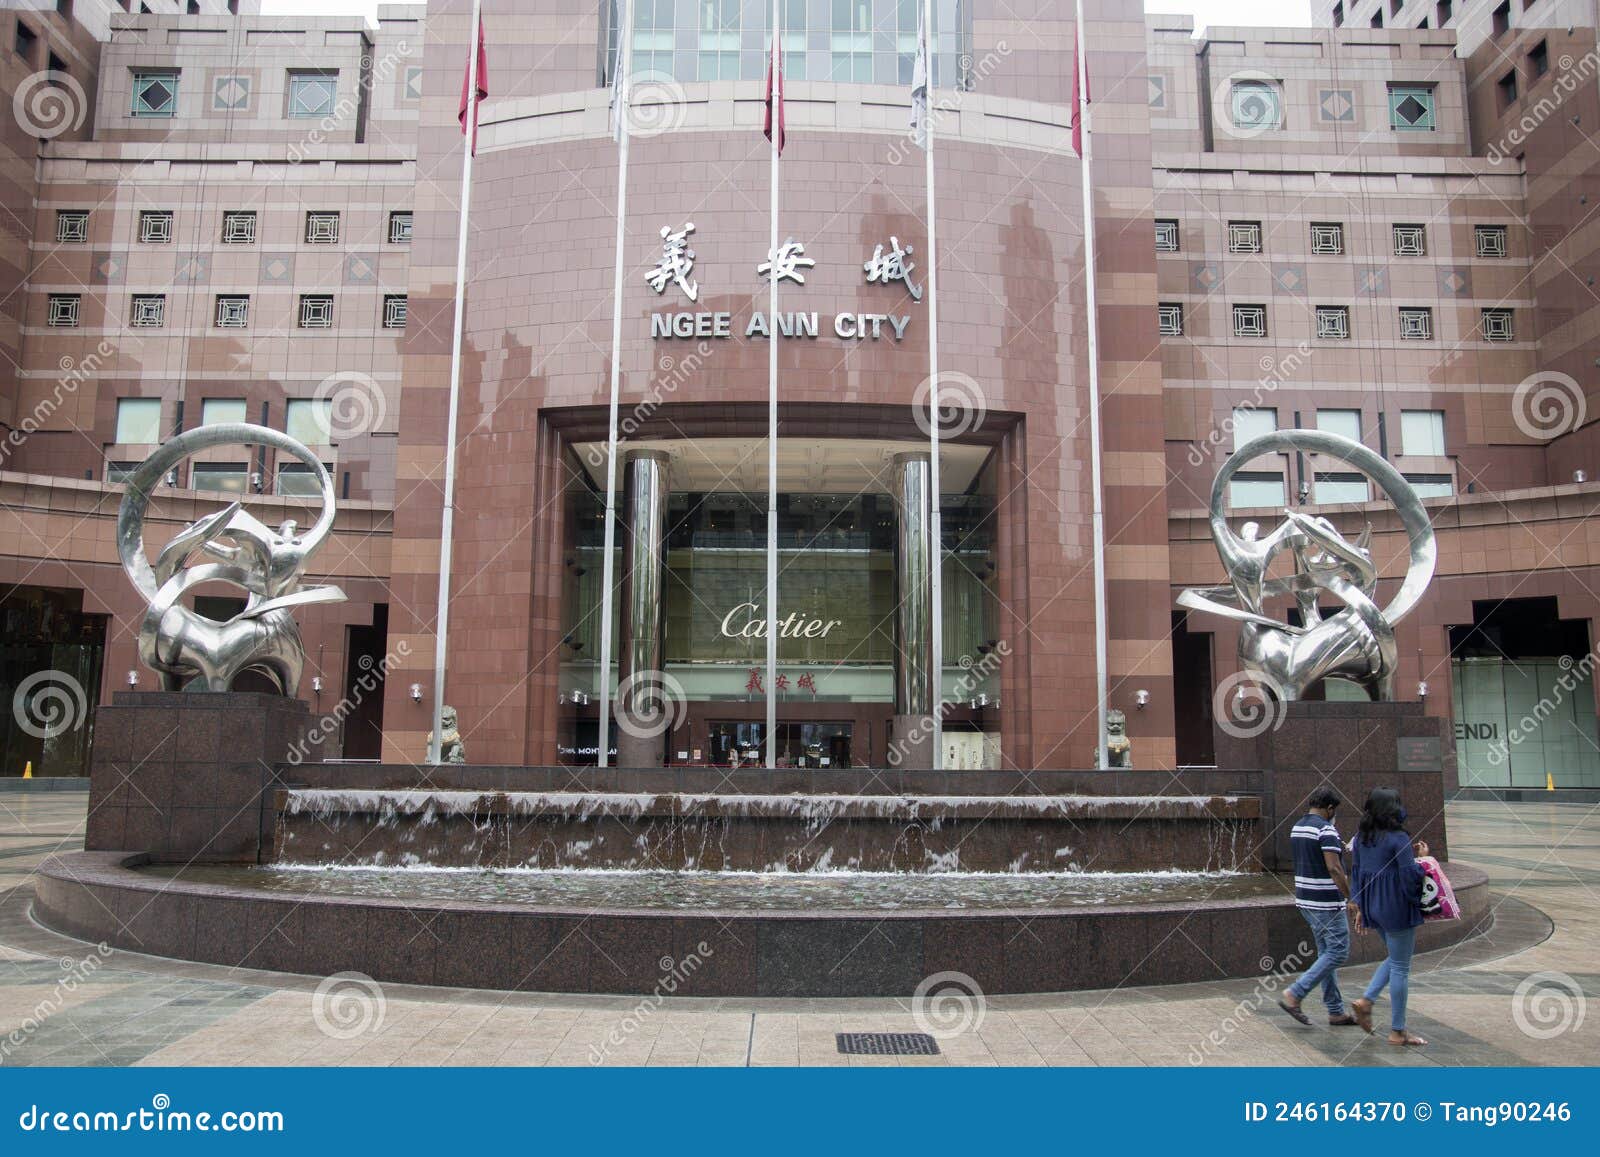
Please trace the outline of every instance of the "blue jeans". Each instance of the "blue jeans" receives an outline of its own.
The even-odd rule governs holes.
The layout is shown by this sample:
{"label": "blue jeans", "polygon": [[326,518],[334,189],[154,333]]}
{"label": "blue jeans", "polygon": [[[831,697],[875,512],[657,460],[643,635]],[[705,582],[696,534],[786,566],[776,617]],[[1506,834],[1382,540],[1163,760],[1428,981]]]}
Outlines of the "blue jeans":
{"label": "blue jeans", "polygon": [[1312,931],[1318,954],[1312,965],[1288,990],[1298,1000],[1302,1000],[1320,983],[1323,988],[1323,999],[1331,1018],[1344,1014],[1344,1001],[1337,979],[1337,969],[1349,959],[1350,934],[1345,909],[1341,909],[1299,909]]}
{"label": "blue jeans", "polygon": [[1387,985],[1390,989],[1392,1032],[1405,1032],[1409,979],[1417,929],[1411,927],[1397,930],[1377,929],[1384,941],[1388,955],[1376,971],[1364,994],[1366,1000],[1374,1001]]}

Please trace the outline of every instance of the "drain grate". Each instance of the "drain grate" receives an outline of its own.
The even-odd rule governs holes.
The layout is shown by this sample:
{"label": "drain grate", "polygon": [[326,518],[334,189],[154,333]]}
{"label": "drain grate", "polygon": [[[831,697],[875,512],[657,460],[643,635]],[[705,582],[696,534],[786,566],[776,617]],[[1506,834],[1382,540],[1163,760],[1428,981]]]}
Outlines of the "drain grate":
{"label": "drain grate", "polygon": [[836,1033],[837,1049],[839,1053],[849,1055],[908,1056],[923,1056],[940,1055],[940,1050],[934,1037],[924,1033]]}

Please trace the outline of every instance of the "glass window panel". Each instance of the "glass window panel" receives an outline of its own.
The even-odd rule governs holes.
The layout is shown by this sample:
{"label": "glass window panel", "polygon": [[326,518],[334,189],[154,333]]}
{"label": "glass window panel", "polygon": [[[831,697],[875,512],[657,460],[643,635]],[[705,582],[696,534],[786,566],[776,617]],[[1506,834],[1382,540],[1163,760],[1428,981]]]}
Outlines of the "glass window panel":
{"label": "glass window panel", "polygon": [[302,443],[308,445],[326,445],[331,443],[331,400],[311,399],[294,399],[286,403],[285,432]]}
{"label": "glass window panel", "polygon": [[1361,411],[1349,409],[1319,409],[1316,415],[1317,429],[1342,436],[1357,442],[1362,441]]}
{"label": "glass window panel", "polygon": [[1281,507],[1285,505],[1285,496],[1283,475],[1275,473],[1242,473],[1234,476],[1230,483],[1229,494],[1229,506],[1237,508],[1268,507]]}
{"label": "glass window panel", "polygon": [[1442,411],[1403,411],[1401,417],[1402,453],[1409,456],[1424,456],[1441,457],[1445,455],[1444,416]]}
{"label": "glass window panel", "polygon": [[1256,437],[1277,431],[1277,415],[1275,409],[1234,409],[1232,416],[1235,448]]}
{"label": "glass window panel", "polygon": [[241,494],[245,492],[248,480],[246,463],[197,463],[191,471],[191,489],[197,490]]}
{"label": "glass window panel", "polygon": [[209,398],[202,400],[201,425],[212,425],[230,423],[244,423],[246,419],[246,402],[242,399],[221,399]]}
{"label": "glass window panel", "polygon": [[116,442],[120,444],[155,444],[161,441],[160,430],[161,400],[156,398],[118,399],[116,419]]}

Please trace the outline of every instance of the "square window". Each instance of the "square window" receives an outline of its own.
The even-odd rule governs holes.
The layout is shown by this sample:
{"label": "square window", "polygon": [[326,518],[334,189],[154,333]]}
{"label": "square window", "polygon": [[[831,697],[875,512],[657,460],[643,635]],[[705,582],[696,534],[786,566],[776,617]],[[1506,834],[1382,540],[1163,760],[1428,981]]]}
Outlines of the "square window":
{"label": "square window", "polygon": [[1158,305],[1158,327],[1160,336],[1183,336],[1183,305],[1176,303],[1163,303]]}
{"label": "square window", "polygon": [[1284,476],[1280,473],[1261,472],[1239,472],[1230,480],[1228,500],[1230,507],[1239,508],[1269,507],[1282,508],[1285,504]]}
{"label": "square window", "polygon": [[141,211],[139,219],[139,243],[156,244],[164,244],[171,243],[173,234],[173,211]]}
{"label": "square window", "polygon": [[161,442],[161,400],[157,398],[125,398],[117,400],[115,427],[115,443],[125,445],[152,445]]}
{"label": "square window", "polygon": [[131,300],[130,325],[134,328],[159,328],[164,326],[164,315],[166,299],[164,295],[134,295]]}
{"label": "square window", "polygon": [[1426,229],[1424,225],[1416,224],[1396,224],[1392,227],[1393,239],[1393,251],[1395,256],[1404,257],[1420,257],[1426,255]]}
{"label": "square window", "polygon": [[1396,131],[1433,131],[1436,127],[1435,94],[1433,85],[1391,84],[1388,90],[1388,100],[1391,128]]}
{"label": "square window", "polygon": [[1275,432],[1278,427],[1276,410],[1269,408],[1238,408],[1233,411],[1231,416],[1234,444],[1235,449],[1258,437]]}
{"label": "square window", "polygon": [[331,445],[331,399],[291,399],[286,403],[285,418],[285,433],[308,446]]}
{"label": "square window", "polygon": [[1316,306],[1316,322],[1317,338],[1324,340],[1344,340],[1350,338],[1349,307],[1339,306]]}
{"label": "square window", "polygon": [[340,213],[336,212],[307,212],[305,220],[305,243],[310,244],[336,244],[339,240]]}
{"label": "square window", "polygon": [[286,116],[296,119],[316,119],[331,115],[334,111],[337,93],[337,72],[289,71]]}
{"label": "square window", "polygon": [[412,225],[413,215],[411,211],[392,211],[389,216],[389,229],[388,238],[390,244],[409,244],[412,237]]}
{"label": "square window", "polygon": [[1261,305],[1234,305],[1233,310],[1233,325],[1235,337],[1258,338],[1265,337],[1267,333],[1265,311],[1265,307]]}
{"label": "square window", "polygon": [[1423,307],[1403,307],[1399,309],[1400,332],[1401,341],[1428,341],[1433,340],[1432,309]]}
{"label": "square window", "polygon": [[177,107],[179,72],[171,70],[135,70],[133,75],[131,115],[136,118],[171,118],[175,116]]}
{"label": "square window", "polygon": [[50,294],[48,300],[47,325],[51,327],[78,327],[81,296],[76,294]]}
{"label": "square window", "polygon": [[1241,222],[1235,221],[1228,224],[1228,241],[1229,251],[1233,253],[1262,253],[1262,234],[1260,222]]}
{"label": "square window", "polygon": [[1484,340],[1489,342],[1506,343],[1515,341],[1513,310],[1501,308],[1491,308],[1482,310],[1482,329]]}
{"label": "square window", "polygon": [[391,329],[402,329],[406,327],[408,307],[408,299],[406,295],[385,295],[383,305],[383,327]]}
{"label": "square window", "polygon": [[256,239],[257,214],[253,211],[232,211],[224,213],[223,221],[222,244],[254,244]]}
{"label": "square window", "polygon": [[1317,430],[1340,435],[1358,443],[1362,441],[1361,414],[1360,409],[1317,409],[1316,414]]}
{"label": "square window", "polygon": [[1344,251],[1344,236],[1342,223],[1311,223],[1311,233],[1312,253],[1319,255],[1342,255]]}
{"label": "square window", "polygon": [[1250,80],[1233,82],[1231,92],[1230,115],[1234,130],[1251,135],[1283,127],[1283,111],[1281,93],[1278,85],[1269,81]]}
{"label": "square window", "polygon": [[333,324],[334,300],[333,295],[301,295],[299,301],[298,324],[301,329],[316,329],[331,328]]}
{"label": "square window", "polygon": [[1475,251],[1478,258],[1506,258],[1508,251],[1508,231],[1506,226],[1500,225],[1474,226]]}
{"label": "square window", "polygon": [[1440,411],[1426,411],[1406,410],[1401,413],[1401,429],[1402,453],[1407,456],[1442,457],[1446,454],[1444,422],[1444,413]]}
{"label": "square window", "polygon": [[192,468],[190,478],[190,488],[197,491],[208,491],[233,494],[245,494],[248,483],[248,465],[244,463],[196,463]]}
{"label": "square window", "polygon": [[56,216],[56,239],[58,243],[79,243],[88,241],[89,211],[80,210],[58,210]]}
{"label": "square window", "polygon": [[244,399],[224,398],[207,398],[202,400],[201,409],[201,425],[206,426],[224,424],[241,424],[246,422],[246,403]]}
{"label": "square window", "polygon": [[1157,219],[1155,224],[1156,252],[1178,252],[1180,248],[1180,230],[1179,221],[1172,219]]}
{"label": "square window", "polygon": [[217,328],[247,328],[250,298],[246,295],[217,295],[215,321]]}

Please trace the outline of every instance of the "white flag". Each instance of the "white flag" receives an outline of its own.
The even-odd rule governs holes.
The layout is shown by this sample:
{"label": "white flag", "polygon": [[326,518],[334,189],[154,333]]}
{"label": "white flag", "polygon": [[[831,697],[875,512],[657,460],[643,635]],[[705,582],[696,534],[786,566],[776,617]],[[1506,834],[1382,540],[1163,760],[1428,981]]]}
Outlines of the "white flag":
{"label": "white flag", "polygon": [[926,149],[929,143],[928,126],[929,111],[928,106],[929,72],[926,31],[923,23],[922,10],[919,6],[919,18],[917,48],[913,70],[911,94],[912,105],[911,122],[912,139],[917,146]]}
{"label": "white flag", "polygon": [[625,109],[623,93],[624,41],[627,29],[618,30],[617,44],[612,63],[613,78],[610,104],[611,124],[613,139],[620,144],[622,138]]}

